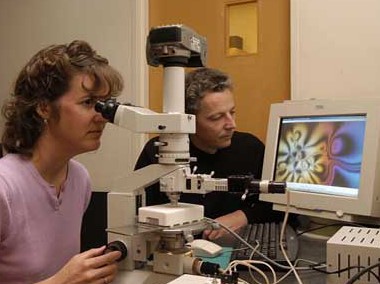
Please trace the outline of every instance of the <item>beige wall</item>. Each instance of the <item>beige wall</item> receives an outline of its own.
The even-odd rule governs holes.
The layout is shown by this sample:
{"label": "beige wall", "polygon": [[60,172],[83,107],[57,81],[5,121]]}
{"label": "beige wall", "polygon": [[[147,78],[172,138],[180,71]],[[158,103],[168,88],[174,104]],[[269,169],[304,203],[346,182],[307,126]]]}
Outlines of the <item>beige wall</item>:
{"label": "beige wall", "polygon": [[291,25],[292,35],[292,99],[322,98],[324,99],[335,98],[380,97],[380,82],[379,78],[380,70],[380,0],[344,0],[292,0],[292,21]]}
{"label": "beige wall", "polygon": [[[146,14],[147,2],[143,0],[63,0],[31,0],[27,1],[17,0],[0,0],[0,100],[5,99],[9,94],[11,85],[20,69],[35,52],[48,45],[56,43],[66,43],[76,39],[85,39],[101,54],[107,57],[110,61],[122,74],[126,82],[126,88],[120,100],[144,105],[147,97],[147,71],[145,61],[145,50]],[[95,188],[101,190],[108,189],[113,179],[120,176],[124,176],[132,170],[143,141],[141,135],[133,134],[128,131],[108,125],[102,139],[102,146],[98,151],[80,156],[79,158],[88,168],[92,177]]]}

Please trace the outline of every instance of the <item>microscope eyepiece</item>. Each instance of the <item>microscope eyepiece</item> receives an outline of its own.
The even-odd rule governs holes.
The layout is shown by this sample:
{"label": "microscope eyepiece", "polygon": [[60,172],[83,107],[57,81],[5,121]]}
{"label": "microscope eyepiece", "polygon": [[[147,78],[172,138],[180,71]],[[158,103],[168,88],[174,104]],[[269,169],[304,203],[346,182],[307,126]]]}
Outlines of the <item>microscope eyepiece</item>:
{"label": "microscope eyepiece", "polygon": [[97,101],[95,105],[95,111],[96,111],[102,114],[103,117],[113,123],[114,121],[115,114],[117,109],[120,104],[114,99],[109,99],[105,101]]}

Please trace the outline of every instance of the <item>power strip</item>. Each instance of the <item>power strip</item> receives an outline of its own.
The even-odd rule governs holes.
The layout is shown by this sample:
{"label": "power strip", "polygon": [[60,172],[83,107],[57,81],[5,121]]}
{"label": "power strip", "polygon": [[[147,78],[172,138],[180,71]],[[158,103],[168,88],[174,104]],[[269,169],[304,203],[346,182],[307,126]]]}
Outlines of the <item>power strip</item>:
{"label": "power strip", "polygon": [[[327,243],[327,269],[329,272],[341,270],[350,267],[355,267],[344,271],[328,275],[327,280],[328,284],[334,284],[345,283],[357,273],[369,266],[376,264],[380,262],[380,229],[344,226],[330,238]],[[364,274],[359,279],[361,284],[378,283],[378,281],[372,273],[380,277],[380,266],[379,266]]]}

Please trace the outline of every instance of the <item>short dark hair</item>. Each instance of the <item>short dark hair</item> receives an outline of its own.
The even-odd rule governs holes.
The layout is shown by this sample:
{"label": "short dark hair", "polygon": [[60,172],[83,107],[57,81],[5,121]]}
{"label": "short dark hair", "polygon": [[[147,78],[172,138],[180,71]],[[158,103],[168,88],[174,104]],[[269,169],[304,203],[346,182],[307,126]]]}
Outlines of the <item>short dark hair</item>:
{"label": "short dark hair", "polygon": [[54,103],[69,89],[71,81],[75,75],[82,74],[90,75],[94,82],[92,90],[85,89],[92,92],[96,92],[106,87],[109,91],[109,95],[113,96],[119,94],[123,88],[123,81],[119,72],[109,65],[107,59],[97,54],[95,50],[85,41],[76,40],[68,44],[56,45],[52,45],[37,52],[24,67],[20,72],[16,80],[13,92],[9,101],[3,105],[2,112],[6,120],[5,127],[2,137],[2,143],[6,152],[11,153],[17,153],[28,156],[31,156],[33,149],[44,128],[44,122],[37,111],[38,106],[43,103],[51,104],[54,108]]}
{"label": "short dark hair", "polygon": [[208,68],[199,68],[186,74],[185,81],[185,112],[191,114],[196,114],[199,109],[201,99],[208,93],[213,92],[222,92],[227,89],[232,91],[233,87],[232,82],[230,77],[226,74],[216,69]]}

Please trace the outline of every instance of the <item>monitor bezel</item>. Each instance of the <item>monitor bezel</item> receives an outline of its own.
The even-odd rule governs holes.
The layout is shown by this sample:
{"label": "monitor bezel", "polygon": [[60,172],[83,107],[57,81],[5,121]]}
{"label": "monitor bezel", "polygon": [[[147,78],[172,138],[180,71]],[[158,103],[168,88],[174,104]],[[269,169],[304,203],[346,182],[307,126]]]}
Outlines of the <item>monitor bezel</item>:
{"label": "monitor bezel", "polygon": [[[269,117],[263,168],[262,179],[267,180],[273,180],[275,172],[275,167],[277,148],[279,138],[280,124],[282,119],[288,117],[293,117],[345,115],[366,115],[366,121],[363,150],[363,156],[359,192],[357,198],[351,197],[335,196],[313,193],[290,191],[290,212],[324,218],[351,221],[375,218],[370,221],[380,221],[376,219],[380,216],[380,114],[380,100],[376,99],[361,99],[359,100],[321,100],[287,101],[283,103],[272,104]],[[285,210],[287,201],[286,196],[278,194],[262,194],[259,199],[265,201],[274,203],[274,208],[278,210]]]}

